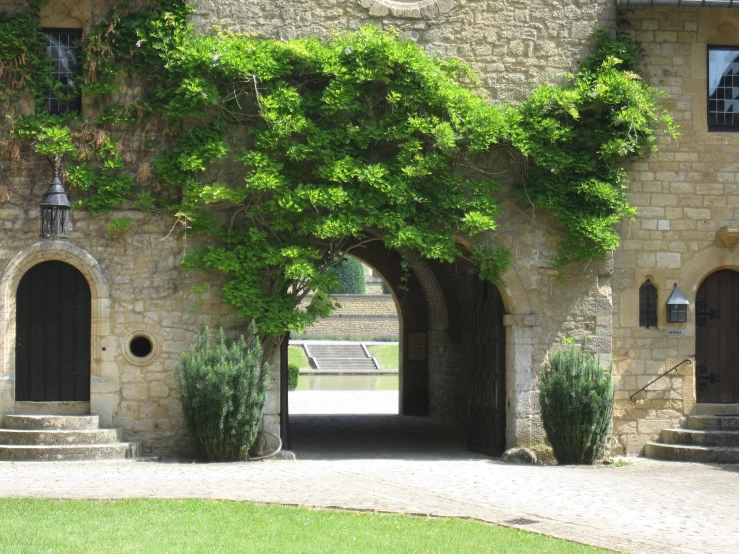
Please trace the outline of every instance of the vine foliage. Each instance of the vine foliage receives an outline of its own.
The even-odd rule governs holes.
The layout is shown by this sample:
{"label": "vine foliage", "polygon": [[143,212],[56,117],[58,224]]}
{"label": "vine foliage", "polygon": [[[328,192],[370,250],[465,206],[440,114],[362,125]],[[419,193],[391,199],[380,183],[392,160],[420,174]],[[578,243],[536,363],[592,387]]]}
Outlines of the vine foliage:
{"label": "vine foliage", "polygon": [[[381,241],[386,247],[447,263],[466,257],[481,277],[498,284],[512,254],[479,238],[496,229],[498,182],[476,166],[475,162],[500,145],[520,153],[525,169],[519,190],[521,197],[556,216],[567,231],[556,260],[559,266],[604,255],[619,244],[614,224],[635,214],[626,197],[627,180],[619,162],[654,150],[658,126],[676,136],[670,117],[660,108],[659,95],[639,70],[637,43],[600,31],[593,54],[563,86],[542,85],[519,106],[489,104],[471,67],[460,61],[428,56],[417,44],[371,26],[326,40],[296,39],[285,42],[223,32],[198,34],[188,22],[193,9],[182,0],[164,0],[140,13],[117,8],[87,34],[82,48],[84,113],[78,117],[23,113],[16,95],[27,89],[36,100],[50,87],[40,40],[37,11],[0,19],[0,78],[6,86],[6,148],[22,146],[28,153],[65,156],[67,182],[73,187],[78,207],[96,213],[131,205],[172,215],[192,232],[208,236],[208,245],[187,255],[184,267],[220,271],[229,277],[222,296],[242,317],[255,320],[262,334],[277,336],[302,329],[334,308],[330,295],[339,282],[330,268],[341,264],[347,253],[371,241]],[[308,306],[300,303],[309,292],[314,293]]]}

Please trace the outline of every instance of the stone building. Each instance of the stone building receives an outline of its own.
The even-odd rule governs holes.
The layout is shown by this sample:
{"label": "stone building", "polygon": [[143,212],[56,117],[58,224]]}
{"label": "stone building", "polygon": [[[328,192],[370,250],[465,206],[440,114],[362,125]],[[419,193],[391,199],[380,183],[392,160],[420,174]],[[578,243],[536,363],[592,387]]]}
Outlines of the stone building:
{"label": "stone building", "polygon": [[[735,182],[739,161],[737,121],[731,122],[739,79],[724,71],[716,81],[707,62],[714,46],[739,48],[739,13],[726,2],[666,2],[598,0],[549,1],[487,0],[315,0],[299,3],[288,0],[196,0],[193,22],[203,32],[212,26],[276,38],[321,36],[370,24],[397,29],[435,55],[466,59],[477,71],[492,102],[518,102],[542,82],[559,82],[588,53],[594,29],[622,24],[644,42],[647,66],[657,85],[670,95],[668,105],[683,130],[679,141],[664,140],[659,153],[628,167],[632,179],[631,200],[639,209],[639,217],[621,226],[622,246],[608,259],[568,268],[559,280],[553,262],[561,231],[555,222],[503,191],[500,229],[485,239],[514,253],[499,289],[475,279],[464,266],[414,260],[408,291],[402,292],[400,256],[379,246],[363,249],[360,259],[384,277],[393,294],[400,321],[400,413],[429,416],[469,427],[472,449],[497,454],[505,447],[533,445],[544,440],[538,407],[537,376],[548,354],[566,336],[587,336],[604,363],[612,361],[618,388],[612,446],[615,453],[637,454],[664,429],[676,426],[703,405],[739,403],[739,364],[723,361],[720,369],[698,358],[696,317],[713,307],[725,314],[734,301],[734,269],[739,270],[739,254],[733,246],[739,239],[739,181]],[[113,214],[134,219],[131,229],[112,236],[105,232],[107,219],[75,211],[69,240],[39,240],[39,202],[52,176],[44,165],[1,160],[0,165],[0,221],[3,241],[0,250],[0,325],[0,414],[62,409],[99,413],[104,425],[121,427],[125,439],[141,441],[144,452],[178,455],[189,451],[172,371],[200,325],[231,318],[215,290],[199,297],[189,292],[200,276],[182,273],[177,265],[186,246],[180,234],[170,232],[176,221],[127,209]],[[89,399],[65,407],[23,396],[16,337],[22,309],[23,281],[40,264],[55,260],[73,266],[90,288],[89,367]],[[87,30],[105,13],[106,2],[51,0],[42,10],[43,27]],[[274,365],[264,428],[277,432],[287,419],[286,390],[280,391],[280,364]],[[686,323],[668,323],[666,306],[675,282],[689,303]],[[721,305],[696,309],[714,273],[720,274]],[[737,381],[730,393],[700,397],[721,370],[720,386]],[[691,361],[634,398],[631,394],[686,358]],[[20,10],[22,2],[3,0],[0,10]],[[733,97],[708,97],[708,84]],[[508,186],[518,179],[515,166],[506,177]],[[731,352],[731,339],[716,346]]]}

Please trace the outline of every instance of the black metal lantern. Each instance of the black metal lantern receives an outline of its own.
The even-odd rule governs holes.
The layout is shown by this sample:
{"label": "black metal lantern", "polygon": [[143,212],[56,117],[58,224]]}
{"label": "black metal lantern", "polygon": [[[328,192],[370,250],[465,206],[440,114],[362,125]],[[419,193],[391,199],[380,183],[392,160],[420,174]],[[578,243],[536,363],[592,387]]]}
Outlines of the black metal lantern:
{"label": "black metal lantern", "polygon": [[678,322],[683,323],[687,321],[687,310],[689,303],[681,291],[677,288],[677,284],[675,282],[673,290],[667,304],[667,318],[668,322]]}
{"label": "black metal lantern", "polygon": [[55,164],[54,175],[52,182],[44,196],[40,205],[41,213],[41,236],[47,238],[55,239],[60,238],[68,238],[70,225],[70,202],[59,176],[59,169],[57,164]]}

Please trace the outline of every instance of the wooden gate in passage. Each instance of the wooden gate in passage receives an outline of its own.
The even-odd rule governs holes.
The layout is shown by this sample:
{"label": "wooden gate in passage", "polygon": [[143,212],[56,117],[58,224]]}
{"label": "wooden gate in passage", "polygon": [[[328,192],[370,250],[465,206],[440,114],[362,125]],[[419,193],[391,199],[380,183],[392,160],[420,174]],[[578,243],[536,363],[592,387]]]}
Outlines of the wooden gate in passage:
{"label": "wooden gate in passage", "polygon": [[696,296],[696,402],[707,403],[739,403],[739,334],[739,273],[729,269],[717,271],[706,278],[700,286]]}
{"label": "wooden gate in passage", "polygon": [[15,353],[16,375],[16,401],[90,401],[90,344],[91,322],[91,294],[89,285],[82,273],[69,264],[59,261],[47,261],[32,267],[22,278],[18,288],[16,302],[16,346]]}
{"label": "wooden gate in passage", "polygon": [[473,362],[469,396],[469,425],[468,446],[469,450],[492,456],[500,456],[505,449],[505,401],[506,397],[505,380],[506,369],[505,358],[505,328],[503,324],[504,307],[498,288],[486,281],[476,281],[473,333]]}

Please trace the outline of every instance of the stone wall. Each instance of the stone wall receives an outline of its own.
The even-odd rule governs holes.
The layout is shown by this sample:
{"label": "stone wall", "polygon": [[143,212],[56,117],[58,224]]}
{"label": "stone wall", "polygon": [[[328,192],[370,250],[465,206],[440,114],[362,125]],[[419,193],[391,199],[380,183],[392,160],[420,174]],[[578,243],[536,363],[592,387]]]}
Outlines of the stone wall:
{"label": "stone wall", "polygon": [[[333,314],[316,322],[303,333],[294,337],[308,339],[317,337],[336,338],[398,338],[399,328],[396,306],[392,295],[374,294],[340,294],[334,296],[340,305]],[[310,303],[310,296],[305,298],[304,303]]]}
{"label": "stone wall", "polygon": [[[702,280],[718,268],[739,268],[739,252],[717,240],[717,232],[724,227],[736,227],[739,222],[739,134],[707,131],[707,45],[739,46],[739,11],[727,9],[674,7],[644,7],[625,10],[623,14],[629,30],[643,43],[647,68],[655,85],[670,95],[666,105],[679,125],[682,135],[677,141],[661,138],[659,151],[648,159],[628,166],[631,183],[630,201],[640,210],[638,218],[622,226],[623,245],[614,255],[614,370],[617,377],[617,400],[614,429],[622,451],[629,454],[640,453],[645,442],[655,439],[662,429],[675,426],[695,409],[694,366],[684,364],[677,374],[661,379],[632,402],[628,397],[664,371],[685,359],[693,359],[695,351],[695,294]],[[658,289],[658,323],[656,328],[639,328],[639,288],[648,277]],[[665,306],[676,282],[691,304],[687,324],[667,323]],[[684,329],[685,336],[665,336],[668,329]]]}
{"label": "stone wall", "polygon": [[[4,241],[0,253],[1,318],[3,340],[0,373],[0,413],[12,413],[14,396],[15,291],[23,274],[35,264],[48,260],[60,260],[71,264],[81,271],[91,285],[92,297],[91,410],[100,414],[103,426],[121,426],[125,440],[142,440],[143,452],[170,455],[190,451],[173,374],[182,352],[190,346],[202,324],[226,323],[234,319],[229,310],[219,302],[212,301],[219,287],[198,296],[190,292],[192,286],[202,282],[202,275],[182,273],[178,263],[184,251],[184,240],[176,233],[168,234],[174,220],[160,216],[148,217],[137,211],[118,212],[114,215],[132,217],[135,223],[130,230],[113,237],[105,232],[108,217],[93,217],[81,211],[72,214],[73,228],[69,241],[39,241],[39,209],[22,209],[13,205],[25,193],[40,199],[41,189],[23,171],[2,171],[2,184],[9,192],[8,199],[0,205],[0,227]],[[145,358],[136,358],[129,350],[130,339],[144,335],[152,341],[153,353]]]}
{"label": "stone wall", "polygon": [[[150,217],[135,210],[115,213],[135,218],[135,226],[117,237],[105,233],[106,218],[74,213],[74,231],[68,243],[91,257],[95,270],[86,271],[82,254],[72,260],[91,279],[98,274],[108,283],[109,297],[99,299],[109,310],[99,322],[100,352],[93,352],[93,409],[106,414],[104,422],[123,426],[125,439],[143,439],[145,451],[159,453],[186,452],[187,444],[171,371],[202,323],[230,322],[232,314],[220,304],[217,287],[199,298],[189,291],[199,280],[197,274],[182,274],[177,266],[186,244],[177,232],[169,234],[175,220],[167,217]],[[588,51],[592,30],[615,22],[614,0],[578,0],[570,2],[503,0],[425,0],[402,3],[379,0],[317,0],[302,4],[284,0],[197,0],[194,21],[202,31],[215,24],[232,31],[253,33],[271,37],[329,36],[336,31],[355,29],[366,24],[399,29],[402,35],[418,41],[430,53],[463,59],[474,65],[492,102],[519,101],[542,82],[559,82]],[[506,388],[507,434],[509,446],[540,442],[543,434],[538,416],[537,375],[548,352],[566,336],[591,335],[591,344],[608,359],[611,352],[611,261],[589,263],[563,272],[564,281],[557,281],[553,261],[561,229],[552,221],[504,190],[500,195],[501,213],[499,231],[484,238],[488,243],[507,246],[513,253],[513,267],[503,275],[502,293],[507,327]],[[473,310],[470,299],[471,277],[462,265],[438,267],[419,263],[414,266],[428,313],[426,331],[428,360],[406,360],[403,372],[427,371],[428,391],[414,390],[414,395],[425,394],[430,415],[459,423],[466,422]],[[4,266],[38,241],[38,203],[49,175],[42,162],[23,167],[6,160],[0,166],[0,184],[10,196],[0,207],[3,241],[0,255]],[[44,26],[87,27],[105,11],[107,4],[53,0],[45,7]],[[148,365],[135,365],[124,352],[126,338],[136,331],[147,332],[154,340],[157,352]],[[12,403],[12,337],[6,330],[4,371],[0,384],[4,412]],[[520,180],[520,168],[504,156],[490,159],[490,168],[501,174],[506,187]],[[267,407],[266,426],[274,431],[279,422],[277,365],[273,365],[273,386]],[[8,308],[19,272],[12,272],[4,299]],[[401,352],[407,352],[403,343],[408,329],[400,322]],[[4,321],[12,325],[9,307]]]}
{"label": "stone wall", "polygon": [[615,0],[574,0],[565,2],[545,0],[408,0],[401,2],[390,0],[314,0],[304,3],[297,3],[290,0],[255,0],[248,2],[236,0],[193,0],[196,11],[193,20],[199,29],[206,30],[215,24],[232,31],[284,39],[309,36],[330,37],[333,32],[352,30],[371,24],[387,29],[393,28],[422,45],[428,52],[447,58],[459,58],[473,64],[492,99],[498,102],[518,102],[540,83],[560,81],[565,73],[572,72],[587,51],[593,30],[599,26],[611,26],[615,20]]}

